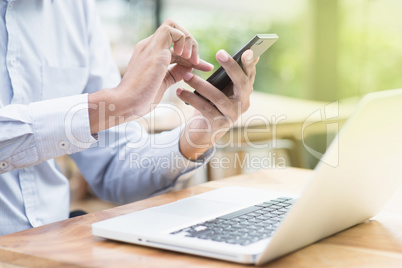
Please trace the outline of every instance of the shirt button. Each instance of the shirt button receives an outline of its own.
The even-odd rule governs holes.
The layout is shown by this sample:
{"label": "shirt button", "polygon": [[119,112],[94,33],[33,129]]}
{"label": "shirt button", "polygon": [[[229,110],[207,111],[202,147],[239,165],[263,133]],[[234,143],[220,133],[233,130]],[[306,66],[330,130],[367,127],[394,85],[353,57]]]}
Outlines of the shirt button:
{"label": "shirt button", "polygon": [[64,141],[60,141],[58,144],[59,148],[64,150],[65,149],[69,148],[68,147],[68,143]]}
{"label": "shirt button", "polygon": [[10,9],[13,7],[14,3],[15,2],[11,2],[9,3],[7,8]]}
{"label": "shirt button", "polygon": [[3,170],[7,169],[9,165],[7,161],[2,161],[0,164],[0,168]]}
{"label": "shirt button", "polygon": [[16,59],[12,59],[11,62],[12,65],[16,65],[17,64],[17,60]]}

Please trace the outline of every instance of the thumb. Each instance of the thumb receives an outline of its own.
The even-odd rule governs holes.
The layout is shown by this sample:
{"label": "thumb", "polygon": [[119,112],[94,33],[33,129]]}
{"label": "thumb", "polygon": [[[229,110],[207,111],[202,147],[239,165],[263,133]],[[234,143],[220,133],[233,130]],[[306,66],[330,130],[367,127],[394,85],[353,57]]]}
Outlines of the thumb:
{"label": "thumb", "polygon": [[167,88],[176,83],[182,80],[186,74],[193,71],[193,68],[180,65],[176,64],[168,69],[168,70],[165,77],[164,82],[165,87]]}
{"label": "thumb", "polygon": [[163,96],[165,92],[169,87],[182,80],[187,73],[192,72],[193,68],[189,67],[187,67],[176,64],[175,66],[169,67],[167,71],[164,79],[162,84],[155,97],[154,102],[155,104],[159,103]]}

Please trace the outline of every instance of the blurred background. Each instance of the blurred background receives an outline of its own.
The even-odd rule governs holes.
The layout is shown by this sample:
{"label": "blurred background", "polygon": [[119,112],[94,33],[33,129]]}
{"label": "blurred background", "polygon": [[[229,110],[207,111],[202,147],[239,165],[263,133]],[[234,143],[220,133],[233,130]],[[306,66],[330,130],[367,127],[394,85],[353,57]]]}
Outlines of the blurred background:
{"label": "blurred background", "polygon": [[[135,44],[151,34],[167,18],[171,18],[188,29],[199,43],[201,57],[219,67],[215,59],[215,53],[222,48],[233,54],[256,33],[277,33],[280,40],[262,56],[257,68],[254,98],[258,101],[249,108],[257,115],[268,111],[277,114],[286,113],[288,121],[281,122],[277,137],[268,130],[245,134],[260,145],[268,145],[262,149],[251,148],[241,140],[238,144],[217,150],[215,157],[233,162],[239,157],[243,159],[248,156],[271,160],[269,168],[276,168],[274,162],[283,159],[287,166],[314,168],[323,153],[359,99],[366,93],[402,87],[402,15],[402,0],[264,0],[207,0],[199,1],[177,0],[96,0],[103,27],[111,42],[113,56],[122,74],[130,58]],[[79,208],[92,212],[112,205],[87,196],[90,190],[76,169],[68,167],[74,164],[68,160],[59,162],[62,168],[70,179],[72,198],[72,209]],[[189,181],[193,184],[268,168],[261,165],[252,167],[247,164],[226,169],[216,168],[211,165],[200,171]],[[331,124],[311,125],[300,138],[303,121],[312,111],[323,111],[322,107],[335,101],[339,119]],[[161,130],[171,128],[162,124],[170,121],[166,114],[162,114]],[[177,100],[173,90],[168,96],[167,101]],[[212,73],[197,73],[206,79]],[[353,104],[347,110],[341,103]],[[334,127],[331,132],[328,126]]]}
{"label": "blurred background", "polygon": [[[402,63],[402,0],[254,0],[250,1],[236,0],[211,0],[197,1],[175,0],[98,0],[98,7],[104,27],[112,44],[114,57],[122,72],[130,57],[133,47],[137,42],[153,33],[157,26],[167,18],[172,18],[189,30],[199,43],[201,56],[216,66],[215,53],[222,48],[233,54],[256,33],[278,33],[280,40],[262,58],[258,65],[255,90],[287,96],[325,101],[330,101],[363,95],[369,92],[402,87],[402,75],[400,75]],[[210,74],[199,74],[206,77]]]}

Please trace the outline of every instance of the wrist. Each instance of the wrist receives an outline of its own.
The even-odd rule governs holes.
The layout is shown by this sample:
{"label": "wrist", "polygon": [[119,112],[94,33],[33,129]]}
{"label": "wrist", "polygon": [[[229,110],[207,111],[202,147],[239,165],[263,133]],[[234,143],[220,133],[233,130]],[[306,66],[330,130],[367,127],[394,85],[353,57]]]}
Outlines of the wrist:
{"label": "wrist", "polygon": [[191,142],[189,142],[186,138],[182,137],[181,136],[179,143],[179,149],[181,154],[186,158],[192,161],[195,161],[201,156],[209,149],[214,145],[208,144],[206,144],[202,146],[196,145]]}
{"label": "wrist", "polygon": [[189,124],[183,129],[179,142],[179,149],[183,156],[190,160],[195,161],[201,156],[209,149],[214,146],[215,143],[212,140],[210,133],[199,129],[192,129]]}
{"label": "wrist", "polygon": [[117,125],[122,123],[126,120],[124,120],[126,112],[124,106],[118,101],[122,98],[119,98],[115,89],[104,89],[88,95],[88,109],[89,117],[91,132],[93,134]]}

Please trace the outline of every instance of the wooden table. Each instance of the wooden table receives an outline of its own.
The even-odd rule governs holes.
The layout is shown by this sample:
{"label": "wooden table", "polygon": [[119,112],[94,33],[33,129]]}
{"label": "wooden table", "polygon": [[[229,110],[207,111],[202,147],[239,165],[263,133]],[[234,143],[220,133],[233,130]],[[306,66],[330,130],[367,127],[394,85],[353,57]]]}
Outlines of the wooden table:
{"label": "wooden table", "polygon": [[[11,267],[27,266],[32,267],[65,267],[78,266],[101,267],[239,267],[243,265],[162,250],[136,246],[129,244],[111,241],[92,236],[90,228],[91,223],[138,210],[171,202],[193,195],[229,185],[234,185],[284,190],[298,194],[308,182],[312,171],[299,169],[288,168],[280,170],[268,170],[252,174],[233,177],[223,180],[210,182],[183,190],[162,195],[138,202],[91,214],[0,237],[0,266]],[[402,187],[400,187],[385,208],[375,217],[361,224],[265,265],[264,267],[395,267],[402,267]]]}

